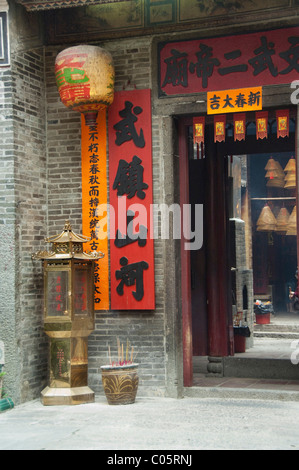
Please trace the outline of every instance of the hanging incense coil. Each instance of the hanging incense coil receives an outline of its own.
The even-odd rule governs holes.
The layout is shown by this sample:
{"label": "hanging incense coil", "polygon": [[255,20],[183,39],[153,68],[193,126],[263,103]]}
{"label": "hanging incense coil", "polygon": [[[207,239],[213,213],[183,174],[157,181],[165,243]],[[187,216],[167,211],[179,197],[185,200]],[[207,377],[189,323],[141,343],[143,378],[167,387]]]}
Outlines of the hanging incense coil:
{"label": "hanging incense coil", "polygon": [[284,175],[284,171],[282,167],[278,161],[275,161],[275,165],[276,169],[279,173],[279,174]]}
{"label": "hanging incense coil", "polygon": [[276,163],[274,159],[272,158],[274,157],[270,157],[270,158],[267,163],[265,167],[265,170],[275,170],[276,168]]}
{"label": "hanging incense coil", "polygon": [[285,184],[284,177],[275,177],[273,178],[268,180],[266,184],[267,187],[269,187],[284,188],[285,186]]}
{"label": "hanging incense coil", "polygon": [[296,170],[296,162],[294,157],[291,157],[286,166],[284,169],[285,172],[294,172],[295,174]]}
{"label": "hanging incense coil", "polygon": [[291,214],[289,218],[287,230],[286,235],[297,235],[297,223],[296,221],[297,217],[296,210],[296,206],[294,206],[294,207]]}
{"label": "hanging incense coil", "polygon": [[283,170],[279,162],[275,161],[272,157],[268,160],[266,167],[264,168],[268,171],[267,172],[265,176],[268,180],[266,185],[267,187],[271,187],[284,188],[285,183],[284,180],[285,175]]}
{"label": "hanging incense coil", "polygon": [[257,231],[274,231],[276,228],[276,219],[273,213],[268,205],[266,204],[262,210],[260,215],[257,221]]}
{"label": "hanging incense coil", "polygon": [[292,157],[288,162],[286,166],[284,171],[286,172],[284,189],[285,188],[288,189],[295,189],[296,187],[296,163],[294,158]]}
{"label": "hanging incense coil", "polygon": [[296,175],[292,173],[290,173],[286,175],[285,180],[284,188],[288,189],[292,189],[296,188]]}
{"label": "hanging incense coil", "polygon": [[286,232],[288,227],[288,223],[290,215],[288,211],[285,207],[282,207],[279,212],[276,219],[276,232],[278,233],[282,233],[282,234]]}
{"label": "hanging incense coil", "polygon": [[281,175],[277,169],[270,169],[272,170],[268,170],[265,176],[267,179],[271,179],[281,177]]}

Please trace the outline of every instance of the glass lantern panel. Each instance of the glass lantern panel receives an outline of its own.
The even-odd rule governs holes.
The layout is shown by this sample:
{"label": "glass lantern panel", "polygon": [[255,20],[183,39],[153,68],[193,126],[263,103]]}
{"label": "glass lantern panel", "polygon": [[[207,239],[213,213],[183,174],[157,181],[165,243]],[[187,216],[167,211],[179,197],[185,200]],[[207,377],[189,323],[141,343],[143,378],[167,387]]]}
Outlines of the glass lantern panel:
{"label": "glass lantern panel", "polygon": [[48,271],[47,276],[47,286],[48,290],[47,295],[47,316],[59,316],[57,317],[68,315],[68,273],[67,271]]}
{"label": "glass lantern panel", "polygon": [[85,269],[76,269],[74,273],[74,315],[88,315],[88,271]]}

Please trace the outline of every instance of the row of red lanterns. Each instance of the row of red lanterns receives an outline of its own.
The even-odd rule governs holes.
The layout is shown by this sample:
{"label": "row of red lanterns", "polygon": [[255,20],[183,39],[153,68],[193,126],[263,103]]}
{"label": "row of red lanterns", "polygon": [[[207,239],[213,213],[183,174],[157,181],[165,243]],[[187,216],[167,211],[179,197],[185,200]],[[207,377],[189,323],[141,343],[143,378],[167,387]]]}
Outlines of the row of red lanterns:
{"label": "row of red lanterns", "polygon": [[[256,139],[263,139],[268,137],[268,111],[258,111],[255,113],[256,131]],[[233,118],[234,140],[237,141],[244,140],[246,135],[246,113],[234,113]],[[276,110],[277,134],[277,138],[289,136],[289,110]],[[214,115],[214,142],[221,142],[225,141],[226,121],[226,114]],[[205,116],[193,117],[193,136],[194,144],[199,144],[204,142]]]}

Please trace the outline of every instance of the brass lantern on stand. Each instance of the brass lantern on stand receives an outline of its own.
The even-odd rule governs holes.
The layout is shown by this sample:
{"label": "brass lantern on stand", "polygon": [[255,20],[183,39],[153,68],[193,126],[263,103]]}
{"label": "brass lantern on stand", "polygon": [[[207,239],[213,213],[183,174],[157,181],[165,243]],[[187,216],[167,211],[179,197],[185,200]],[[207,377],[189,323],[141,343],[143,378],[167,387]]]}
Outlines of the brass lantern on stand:
{"label": "brass lantern on stand", "polygon": [[83,244],[91,239],[73,232],[70,223],[66,221],[63,232],[55,236],[49,237],[45,241],[52,244],[52,251],[41,251],[31,256],[35,259],[40,259],[44,261],[44,331],[50,337],[49,384],[41,393],[41,400],[44,405],[68,405],[94,402],[94,393],[88,386],[88,337],[94,329],[94,261],[103,258],[104,254],[100,252],[83,252]]}

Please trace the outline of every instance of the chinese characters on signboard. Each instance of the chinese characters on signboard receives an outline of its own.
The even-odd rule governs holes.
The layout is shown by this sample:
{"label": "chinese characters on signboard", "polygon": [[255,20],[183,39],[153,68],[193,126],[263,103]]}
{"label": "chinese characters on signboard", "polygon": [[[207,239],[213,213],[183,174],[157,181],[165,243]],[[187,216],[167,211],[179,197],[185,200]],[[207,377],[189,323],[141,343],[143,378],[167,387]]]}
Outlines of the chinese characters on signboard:
{"label": "chinese characters on signboard", "polygon": [[83,101],[90,99],[90,80],[84,69],[84,65],[87,58],[87,54],[82,54],[75,57],[71,51],[70,53],[63,58],[60,62],[56,64],[55,69],[56,80],[57,86],[60,91],[61,101],[67,106],[71,106],[76,100],[84,102]]}
{"label": "chinese characters on signboard", "polygon": [[91,241],[85,244],[90,251],[100,251],[105,254],[104,258],[95,262],[95,310],[104,310],[109,309],[109,273],[108,242],[107,237],[98,237],[98,232],[101,228],[97,210],[99,205],[107,203],[107,183],[106,160],[107,151],[106,146],[107,141],[106,134],[107,127],[106,122],[106,111],[103,110],[98,113],[96,126],[89,126],[85,125],[84,117],[81,117],[81,144],[82,166],[82,223],[83,233],[90,237]]}
{"label": "chinese characters on signboard", "polygon": [[110,211],[112,207],[116,224],[110,228],[111,309],[123,309],[138,310],[155,308],[154,261],[154,252],[153,241],[150,236],[150,223],[153,197],[152,178],[152,147],[151,124],[151,99],[150,90],[135,90],[116,93],[113,105],[109,109],[109,184],[110,188],[109,193]]}
{"label": "chinese characters on signboard", "polygon": [[231,113],[232,112],[262,110],[262,87],[255,87],[253,88],[237,89],[223,90],[225,91],[209,92],[207,94],[207,113],[210,114]]}
{"label": "chinese characters on signboard", "polygon": [[87,313],[88,309],[88,284],[87,277],[88,273],[86,269],[82,270],[76,269],[74,272],[74,315],[83,315]]}
{"label": "chinese characters on signboard", "polygon": [[196,40],[171,42],[159,45],[159,96],[167,96],[181,94],[230,89],[233,83],[234,88],[239,88],[288,83],[298,78],[299,67],[298,63],[299,53],[299,27],[264,32]]}
{"label": "chinese characters on signboard", "polygon": [[48,278],[47,304],[48,316],[63,316],[68,314],[68,308],[67,303],[68,295],[67,297],[68,287],[68,275],[67,271],[57,271],[53,272],[49,271],[47,274]]}

